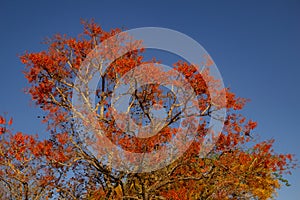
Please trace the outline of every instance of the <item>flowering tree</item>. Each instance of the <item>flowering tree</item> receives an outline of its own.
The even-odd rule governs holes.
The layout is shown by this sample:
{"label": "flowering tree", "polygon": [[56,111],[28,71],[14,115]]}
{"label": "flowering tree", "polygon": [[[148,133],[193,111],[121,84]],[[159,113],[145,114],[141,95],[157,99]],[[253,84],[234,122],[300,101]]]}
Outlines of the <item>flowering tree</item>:
{"label": "flowering tree", "polygon": [[[145,60],[143,56],[144,51],[142,41],[135,40],[127,35],[119,35],[122,30],[116,29],[106,32],[97,23],[92,22],[83,22],[84,32],[75,38],[64,35],[58,35],[46,40],[47,50],[35,53],[27,52],[19,58],[26,65],[25,76],[30,85],[28,92],[34,101],[45,113],[43,121],[48,123],[48,129],[51,140],[40,141],[35,137],[20,133],[12,134],[7,127],[12,124],[1,117],[0,178],[3,198],[22,199],[43,199],[47,198],[68,199],[267,199],[273,197],[282,184],[288,183],[282,177],[282,173],[290,173],[289,169],[295,167],[292,154],[275,154],[272,148],[273,140],[258,142],[250,135],[257,123],[242,116],[239,112],[248,100],[238,97],[228,89],[220,88],[220,82],[210,75],[209,67],[214,63],[207,54],[203,65],[208,67],[200,73],[195,65],[182,61],[175,63],[172,70],[165,70],[159,67],[156,60]],[[206,136],[212,132],[208,119],[224,108],[228,114],[225,119],[219,119],[225,124],[221,133],[213,133],[214,146],[207,151],[203,143]],[[130,95],[130,101],[118,108],[118,101],[124,95]],[[172,144],[173,138],[177,138],[176,148],[171,148],[172,152],[167,154],[157,153],[166,151]],[[89,85],[97,74],[99,82],[94,90],[90,90]],[[155,110],[164,110],[163,120],[153,117]],[[128,86],[127,89],[122,88],[119,93],[115,93],[121,82]],[[151,165],[167,162],[151,171]],[[189,114],[193,105],[199,109]],[[187,133],[183,139],[180,134],[184,129]],[[175,152],[181,152],[180,156],[174,160]],[[165,87],[161,84],[173,84],[172,88]],[[193,139],[187,147],[183,147],[189,139]],[[145,159],[149,153],[153,153],[151,158]],[[214,88],[214,98],[209,87]],[[147,83],[136,86],[138,81]],[[225,103],[221,100],[222,94],[226,99]],[[121,114],[117,108],[126,110]],[[77,101],[84,102],[79,107]],[[192,87],[192,91],[188,89],[187,85]],[[185,89],[181,92],[179,86]],[[206,152],[204,157],[200,152]],[[177,97],[181,93],[181,100]]]}

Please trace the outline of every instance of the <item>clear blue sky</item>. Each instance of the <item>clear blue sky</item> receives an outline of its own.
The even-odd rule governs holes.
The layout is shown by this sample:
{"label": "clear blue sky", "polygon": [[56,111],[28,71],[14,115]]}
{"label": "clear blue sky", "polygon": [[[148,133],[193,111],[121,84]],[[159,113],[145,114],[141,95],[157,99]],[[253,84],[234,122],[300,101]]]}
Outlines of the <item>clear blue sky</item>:
{"label": "clear blue sky", "polygon": [[[73,1],[69,0],[27,1],[1,0],[0,5],[0,22],[1,27],[0,36],[0,73],[0,113],[7,112],[14,117],[14,128],[28,133],[37,133],[42,132],[40,122],[37,118],[39,111],[30,105],[30,97],[21,91],[27,85],[22,73],[23,66],[17,58],[17,54],[22,54],[25,50],[36,51],[46,48],[40,42],[46,37],[59,32],[75,35],[81,31],[80,18],[88,19],[93,18],[107,30],[116,27],[134,28],[148,26],[153,26],[169,28],[185,33],[202,44],[215,61],[223,77],[226,86],[230,87],[240,96],[246,97],[252,100],[246,107],[244,112],[248,117],[258,121],[259,126],[256,132],[261,135],[262,139],[272,138],[276,140],[276,151],[284,153],[289,152],[297,154],[300,158],[300,136],[298,126],[300,122],[300,61],[300,1],[293,0],[247,1],[177,1],[173,0],[167,1],[129,1]],[[300,199],[300,171],[298,168],[289,179],[292,186],[279,192],[279,200]]]}

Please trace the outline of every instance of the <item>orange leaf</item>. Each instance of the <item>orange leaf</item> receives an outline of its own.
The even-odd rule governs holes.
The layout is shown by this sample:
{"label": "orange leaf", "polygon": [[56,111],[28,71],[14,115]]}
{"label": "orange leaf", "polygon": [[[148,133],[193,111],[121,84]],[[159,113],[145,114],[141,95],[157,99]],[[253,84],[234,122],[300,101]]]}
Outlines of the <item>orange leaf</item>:
{"label": "orange leaf", "polygon": [[5,128],[4,127],[0,127],[0,135],[4,133],[5,132]]}
{"label": "orange leaf", "polygon": [[13,118],[11,117],[8,123],[8,125],[12,125],[13,121]]}
{"label": "orange leaf", "polygon": [[1,115],[0,118],[0,124],[5,124],[5,120]]}

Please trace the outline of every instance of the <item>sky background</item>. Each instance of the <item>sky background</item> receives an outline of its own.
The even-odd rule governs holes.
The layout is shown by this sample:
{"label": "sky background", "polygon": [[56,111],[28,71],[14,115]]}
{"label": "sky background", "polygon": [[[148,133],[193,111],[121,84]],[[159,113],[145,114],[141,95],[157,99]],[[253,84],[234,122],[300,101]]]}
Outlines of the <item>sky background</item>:
{"label": "sky background", "polygon": [[[37,116],[41,112],[31,104],[29,95],[24,94],[23,89],[28,86],[22,72],[24,68],[17,56],[27,51],[40,51],[47,47],[40,42],[47,36],[51,36],[56,33],[65,33],[75,36],[82,31],[80,19],[89,19],[93,18],[106,30],[117,27],[134,28],[151,26],[169,28],[179,31],[191,37],[197,41],[206,49],[213,59],[221,72],[225,85],[230,88],[240,96],[252,99],[243,112],[246,116],[257,121],[259,125],[254,134],[260,135],[261,139],[276,139],[275,148],[278,153],[295,153],[299,160],[300,154],[300,136],[299,132],[300,118],[300,61],[300,1],[293,0],[247,1],[214,1],[154,1],[129,1],[73,1],[69,0],[29,1],[0,0],[0,90],[1,94],[0,103],[0,113],[8,112],[8,116],[14,116],[14,130],[29,133],[43,133],[42,127]],[[288,179],[293,186],[280,190],[278,200],[289,200],[300,199],[300,172],[298,168]]]}

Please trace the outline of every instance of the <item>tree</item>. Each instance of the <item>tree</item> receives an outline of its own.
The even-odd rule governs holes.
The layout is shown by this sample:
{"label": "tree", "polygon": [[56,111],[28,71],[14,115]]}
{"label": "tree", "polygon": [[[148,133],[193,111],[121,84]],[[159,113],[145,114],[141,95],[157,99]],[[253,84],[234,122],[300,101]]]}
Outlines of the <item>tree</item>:
{"label": "tree", "polygon": [[[62,159],[60,155],[61,146],[50,141],[45,140],[43,141],[38,141],[36,136],[24,134],[20,132],[13,134],[11,130],[8,128],[12,123],[12,118],[7,124],[4,117],[0,116],[0,135],[1,139],[0,148],[0,184],[1,190],[0,195],[1,199],[46,199],[53,195],[56,184],[62,178],[66,171],[63,165],[59,166],[55,165],[62,160],[67,165],[67,159]],[[68,149],[64,149],[67,156]]]}
{"label": "tree", "polygon": [[[290,173],[289,169],[295,167],[292,154],[275,154],[272,148],[273,140],[260,142],[255,141],[250,134],[257,124],[238,113],[245,106],[246,99],[238,97],[227,88],[223,89],[219,87],[220,83],[210,75],[209,68],[212,64],[210,57],[206,54],[206,69],[200,74],[193,64],[181,61],[174,64],[174,70],[167,71],[157,66],[157,60],[144,60],[142,42],[124,35],[110,39],[121,32],[120,28],[107,32],[92,21],[83,23],[84,31],[76,38],[58,34],[46,40],[47,50],[35,53],[26,53],[19,58],[26,65],[25,76],[30,85],[28,92],[36,104],[45,111],[44,122],[48,122],[48,130],[52,139],[40,142],[33,137],[18,133],[14,135],[5,129],[5,119],[1,118],[2,129],[1,152],[1,183],[11,198],[20,199],[58,198],[79,199],[267,199],[274,196],[276,192],[286,180],[282,178],[282,173]],[[208,118],[220,109],[226,109],[227,113],[222,133],[215,133],[217,139],[213,148],[203,157],[198,154],[205,150],[202,144],[205,138],[211,131]],[[198,107],[200,111],[189,116],[185,115],[189,111],[191,96],[187,88],[183,93],[181,102],[175,94],[180,90],[166,88],[157,83],[162,80],[166,82],[171,81],[176,87],[180,77],[178,73],[182,74],[186,84],[191,85],[197,100],[191,102]],[[133,121],[136,125],[136,130],[140,130],[147,125],[146,135],[153,130],[159,130],[157,134],[149,137],[137,137],[134,131],[130,133],[125,131]],[[178,146],[173,151],[185,150],[179,158],[172,160],[173,153],[164,155],[155,153],[164,150],[174,144],[170,140],[177,138]],[[116,112],[117,100],[127,93],[131,95],[129,105],[125,105],[126,114]],[[173,161],[155,170],[140,171],[146,161],[146,166],[169,159]],[[186,128],[188,134],[187,141],[194,131],[189,149],[184,149],[180,133],[189,122]],[[207,85],[213,85],[218,96],[226,95],[226,104],[213,100]],[[163,123],[152,117],[153,109],[161,110],[162,108],[166,110]],[[87,87],[97,73],[100,80],[95,91],[90,91]],[[117,94],[113,92],[121,81],[129,85],[129,89]],[[145,154],[153,151],[155,156],[146,160]],[[136,87],[136,81],[150,83]],[[78,107],[73,98],[85,103]],[[107,145],[107,140],[123,150]],[[196,116],[199,120],[194,127],[192,122]],[[20,171],[8,173],[7,168]],[[37,195],[42,189],[44,197]],[[14,156],[6,153],[13,150]],[[99,44],[109,48],[98,48]],[[113,56],[121,51],[121,56]],[[42,169],[40,173],[33,169]],[[95,134],[98,129],[104,130]],[[128,161],[132,165],[125,165]],[[103,66],[108,63],[107,69]],[[130,51],[127,49],[139,49]]]}

